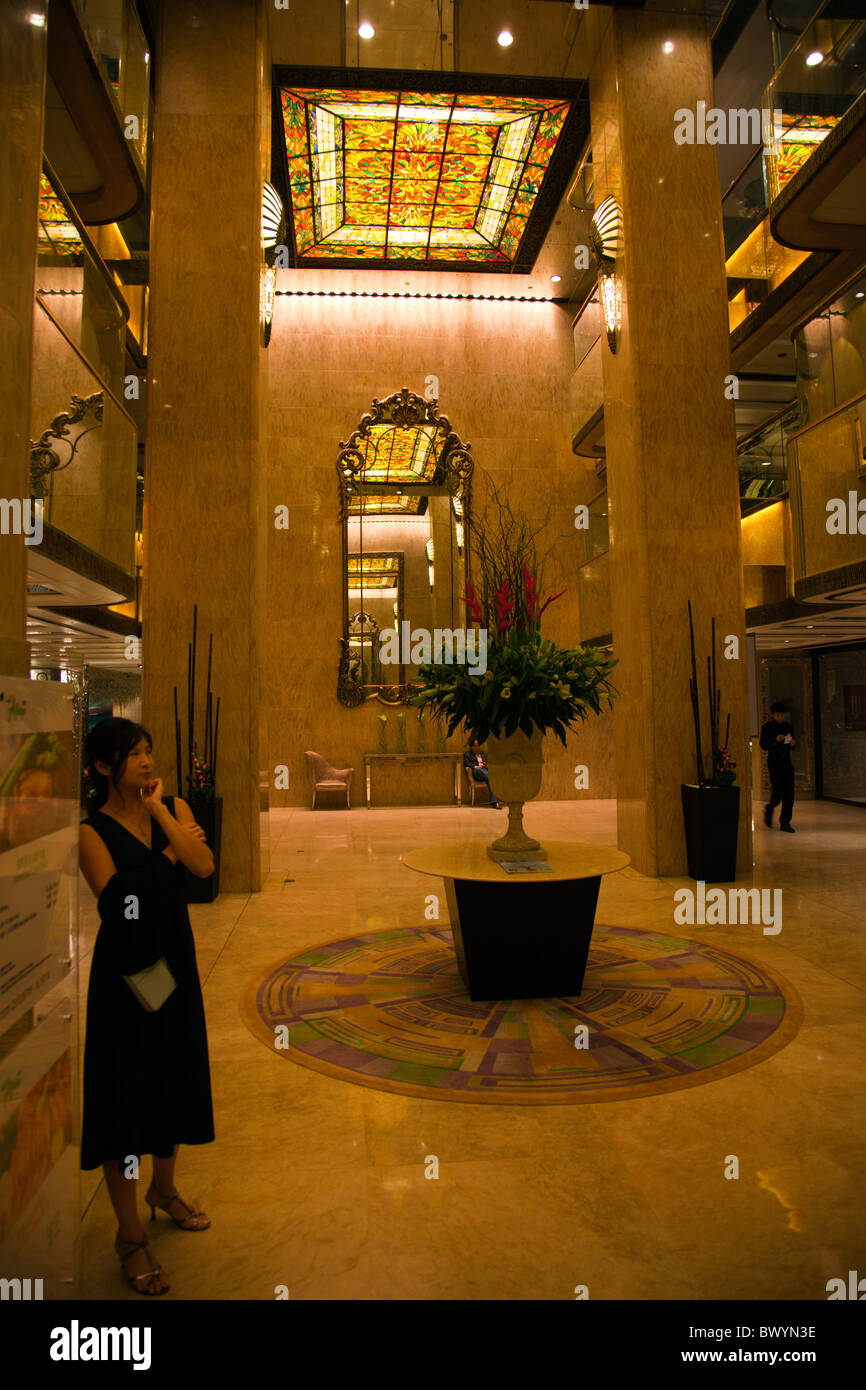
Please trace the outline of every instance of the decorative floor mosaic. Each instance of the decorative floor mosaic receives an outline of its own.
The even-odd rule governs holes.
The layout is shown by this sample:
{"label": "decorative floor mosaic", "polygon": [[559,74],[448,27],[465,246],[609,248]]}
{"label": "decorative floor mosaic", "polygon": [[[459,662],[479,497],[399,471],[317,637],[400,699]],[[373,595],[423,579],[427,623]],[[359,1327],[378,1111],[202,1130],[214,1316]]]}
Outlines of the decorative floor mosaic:
{"label": "decorative floor mosaic", "polygon": [[802,1019],[802,1006],[794,988],[773,971],[714,945],[641,929],[596,924],[581,997],[472,1003],[459,975],[449,928],[428,926],[375,932],[320,945],[276,965],[247,988],[240,1007],[251,1032],[286,1059],[355,1084],[421,1097],[469,1103],[520,1104],[581,1104],[642,1097],[714,1081],[765,1060],[793,1040]]}

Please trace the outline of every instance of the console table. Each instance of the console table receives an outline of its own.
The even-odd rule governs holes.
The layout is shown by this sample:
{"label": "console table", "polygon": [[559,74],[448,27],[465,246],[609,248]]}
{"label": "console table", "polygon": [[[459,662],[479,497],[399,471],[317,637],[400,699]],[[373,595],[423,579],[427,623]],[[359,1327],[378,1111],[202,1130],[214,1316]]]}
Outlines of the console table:
{"label": "console table", "polygon": [[402,864],[414,871],[443,878],[460,972],[472,1000],[571,997],[581,994],[602,874],[620,871],[630,863],[629,855],[614,849],[575,842],[545,841],[548,872],[508,872],[486,854],[486,842],[452,843],[418,850],[402,856]]}
{"label": "console table", "polygon": [[364,755],[366,787],[366,803],[368,810],[371,806],[372,763],[390,762],[407,765],[418,765],[433,761],[452,761],[454,765],[454,792],[456,804],[462,806],[461,789],[461,780],[462,754],[453,752],[431,753],[405,753],[372,753]]}

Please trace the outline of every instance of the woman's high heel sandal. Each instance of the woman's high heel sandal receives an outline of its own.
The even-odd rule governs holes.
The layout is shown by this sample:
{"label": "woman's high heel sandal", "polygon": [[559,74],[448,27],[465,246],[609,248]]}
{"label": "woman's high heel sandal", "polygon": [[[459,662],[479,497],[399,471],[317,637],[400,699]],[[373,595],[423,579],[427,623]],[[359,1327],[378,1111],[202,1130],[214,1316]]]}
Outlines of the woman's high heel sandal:
{"label": "woman's high heel sandal", "polygon": [[[203,1212],[197,1212],[182,1200],[177,1193],[168,1196],[159,1192],[153,1182],[145,1195],[145,1200],[151,1211],[151,1220],[155,1221],[155,1208],[159,1208],[167,1213],[179,1229],[192,1232],[198,1232],[208,1230],[211,1224]],[[178,1220],[172,1213],[170,1208],[173,1202],[179,1202],[188,1214],[185,1218]],[[186,1224],[190,1221],[198,1222],[201,1217],[208,1223],[204,1225],[196,1224],[192,1225]]]}
{"label": "woman's high heel sandal", "polygon": [[[127,1281],[135,1292],[148,1296],[160,1296],[168,1291],[170,1284],[160,1290],[151,1286],[154,1278],[163,1274],[162,1266],[152,1264],[147,1241],[139,1242],[134,1242],[127,1240],[122,1240],[118,1231],[115,1243],[115,1250],[120,1260]],[[126,1273],[125,1266],[127,1261],[139,1250],[146,1250],[151,1272],[137,1275],[130,1275]],[[130,1247],[125,1255],[121,1255],[119,1246],[126,1246]],[[140,1281],[145,1281],[142,1287]]]}

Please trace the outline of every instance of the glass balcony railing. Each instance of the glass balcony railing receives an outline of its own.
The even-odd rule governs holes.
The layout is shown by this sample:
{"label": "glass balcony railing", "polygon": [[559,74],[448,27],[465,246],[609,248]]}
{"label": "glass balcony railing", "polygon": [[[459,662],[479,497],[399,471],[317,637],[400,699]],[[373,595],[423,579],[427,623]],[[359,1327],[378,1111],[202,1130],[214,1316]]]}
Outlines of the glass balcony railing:
{"label": "glass balcony railing", "polygon": [[81,28],[116,100],[125,135],[136,152],[144,171],[147,164],[147,146],[150,112],[150,52],[133,0],[72,0]]}
{"label": "glass balcony railing", "polygon": [[741,515],[745,516],[788,494],[787,448],[789,436],[799,428],[799,406],[787,406],[773,418],[745,436],[738,443],[738,457]]}
{"label": "glass balcony railing", "polygon": [[42,501],[43,520],[133,574],[138,447],[138,428],[123,404],[127,307],[46,160],[40,188],[31,395],[31,494]]}
{"label": "glass balcony railing", "polygon": [[770,202],[774,201],[797,171],[838,123],[866,87],[866,15],[855,16],[851,0],[826,0],[782,62],[765,92],[763,106],[775,113],[772,120],[772,137],[765,150],[767,190]]}
{"label": "glass balcony railing", "polygon": [[606,490],[594,498],[588,505],[589,525],[584,532],[585,562],[590,561],[609,550],[608,499]]}
{"label": "glass balcony railing", "polygon": [[123,397],[126,334],[129,307],[108,272],[48,162],[44,161],[38,212],[36,296],[116,396]]}
{"label": "glass balcony railing", "polygon": [[866,275],[861,274],[829,305],[799,329],[794,338],[798,396],[803,427],[816,421],[866,391]]}
{"label": "glass balcony railing", "polygon": [[729,312],[729,327],[731,331],[767,298],[808,256],[810,252],[793,250],[782,246],[773,239],[769,228],[767,190],[763,149],[758,149],[726,192],[722,205]]}

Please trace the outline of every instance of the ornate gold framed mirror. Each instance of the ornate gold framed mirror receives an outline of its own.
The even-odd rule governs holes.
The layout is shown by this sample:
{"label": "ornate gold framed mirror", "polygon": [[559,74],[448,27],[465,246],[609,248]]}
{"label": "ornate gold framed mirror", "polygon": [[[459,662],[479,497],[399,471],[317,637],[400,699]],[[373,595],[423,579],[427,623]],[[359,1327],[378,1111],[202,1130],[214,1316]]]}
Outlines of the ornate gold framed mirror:
{"label": "ornate gold framed mirror", "polygon": [[337,694],[342,703],[354,707],[373,697],[387,704],[407,703],[414,693],[421,634],[465,627],[464,595],[469,574],[469,535],[473,462],[470,450],[432,400],[419,396],[405,388],[382,401],[375,400],[347,442],[340,441],[337,464],[339,511],[342,541],[342,628]]}

